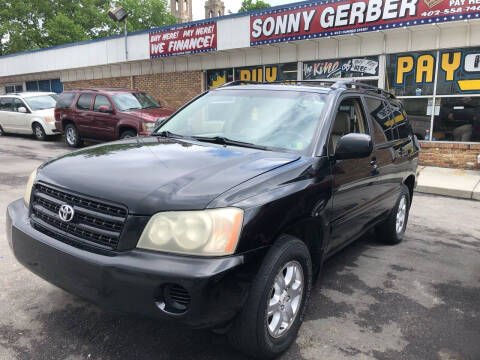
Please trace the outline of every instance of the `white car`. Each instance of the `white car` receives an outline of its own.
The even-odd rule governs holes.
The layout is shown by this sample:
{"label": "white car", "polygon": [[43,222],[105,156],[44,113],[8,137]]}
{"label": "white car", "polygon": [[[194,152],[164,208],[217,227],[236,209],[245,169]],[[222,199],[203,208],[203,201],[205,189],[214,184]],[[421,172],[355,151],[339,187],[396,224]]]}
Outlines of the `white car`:
{"label": "white car", "polygon": [[0,137],[4,133],[32,134],[39,140],[46,140],[47,136],[58,134],[55,123],[54,111],[58,94],[50,92],[25,92],[12,94],[0,95]]}

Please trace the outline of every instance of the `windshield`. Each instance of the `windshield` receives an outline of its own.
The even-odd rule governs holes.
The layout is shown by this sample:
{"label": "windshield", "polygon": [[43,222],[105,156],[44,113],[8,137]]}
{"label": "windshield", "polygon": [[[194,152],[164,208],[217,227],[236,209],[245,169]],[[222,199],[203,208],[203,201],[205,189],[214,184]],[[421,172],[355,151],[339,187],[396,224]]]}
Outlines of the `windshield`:
{"label": "windshield", "polygon": [[321,116],[326,100],[326,95],[309,92],[234,89],[230,90],[212,91],[201,97],[184,108],[158,129],[156,133],[165,132],[183,136],[198,137],[220,137],[235,141],[252,144],[263,147],[301,151],[307,149],[311,143],[314,136],[315,130],[322,120]]}
{"label": "windshield", "polygon": [[143,109],[159,108],[161,107],[152,97],[145,93],[122,93],[120,94],[113,95],[113,99],[118,110],[119,111],[123,111]]}
{"label": "windshield", "polygon": [[45,95],[29,97],[24,98],[25,101],[29,106],[32,111],[42,110],[46,109],[55,108],[56,103],[58,96],[59,95],[53,94],[49,95]]}

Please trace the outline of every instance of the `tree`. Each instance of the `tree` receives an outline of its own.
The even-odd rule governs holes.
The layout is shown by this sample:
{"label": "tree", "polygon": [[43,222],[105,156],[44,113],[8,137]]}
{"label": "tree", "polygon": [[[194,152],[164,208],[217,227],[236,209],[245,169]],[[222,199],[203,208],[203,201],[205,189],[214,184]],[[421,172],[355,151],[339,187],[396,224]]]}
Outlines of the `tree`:
{"label": "tree", "polygon": [[271,7],[271,5],[261,0],[256,0],[255,3],[251,0],[243,0],[241,6],[241,7],[238,12],[240,13],[254,10],[266,8]]}
{"label": "tree", "polygon": [[0,55],[1,55],[92,39],[123,33],[123,24],[113,22],[107,15],[108,9],[114,6],[123,6],[129,14],[127,21],[128,31],[134,31],[173,24],[177,21],[174,16],[170,14],[167,5],[167,0],[120,0],[113,4],[111,0],[5,0],[0,8]]}

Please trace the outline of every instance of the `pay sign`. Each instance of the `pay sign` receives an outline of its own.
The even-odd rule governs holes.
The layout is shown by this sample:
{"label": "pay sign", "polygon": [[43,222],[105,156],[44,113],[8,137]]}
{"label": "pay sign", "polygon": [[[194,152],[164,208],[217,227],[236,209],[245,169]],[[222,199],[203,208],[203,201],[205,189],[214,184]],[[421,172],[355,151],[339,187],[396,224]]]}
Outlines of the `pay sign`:
{"label": "pay sign", "polygon": [[[450,82],[457,83],[459,91],[463,92],[474,91],[480,91],[480,50],[467,51],[459,50],[457,51],[447,51],[440,53],[439,66],[439,81]],[[399,87],[411,84],[406,84],[406,75],[413,74],[414,84],[432,84],[434,81],[436,57],[430,53],[424,54],[409,54],[398,56],[396,62],[396,67],[395,86]]]}

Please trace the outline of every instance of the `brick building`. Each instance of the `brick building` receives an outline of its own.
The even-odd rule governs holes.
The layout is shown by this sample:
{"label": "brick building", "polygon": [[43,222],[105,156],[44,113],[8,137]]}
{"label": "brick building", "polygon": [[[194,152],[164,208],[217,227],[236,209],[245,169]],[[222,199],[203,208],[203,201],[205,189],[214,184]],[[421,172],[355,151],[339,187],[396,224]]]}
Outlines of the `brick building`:
{"label": "brick building", "polygon": [[[124,39],[120,36],[59,46],[0,57],[0,93],[34,90],[49,90],[60,92],[64,89],[84,87],[125,87],[145,90],[167,107],[177,108],[201,92],[233,80],[256,81],[320,80],[360,81],[389,90],[403,101],[417,137],[422,140],[421,164],[472,169],[480,168],[480,0],[467,0],[459,5],[455,1],[405,0],[393,1],[323,0],[291,4],[246,13],[223,16],[128,34],[128,61],[126,61]],[[395,131],[395,119],[385,125]],[[178,6],[187,4],[191,1],[180,1]],[[210,1],[218,5],[222,1]]]}

